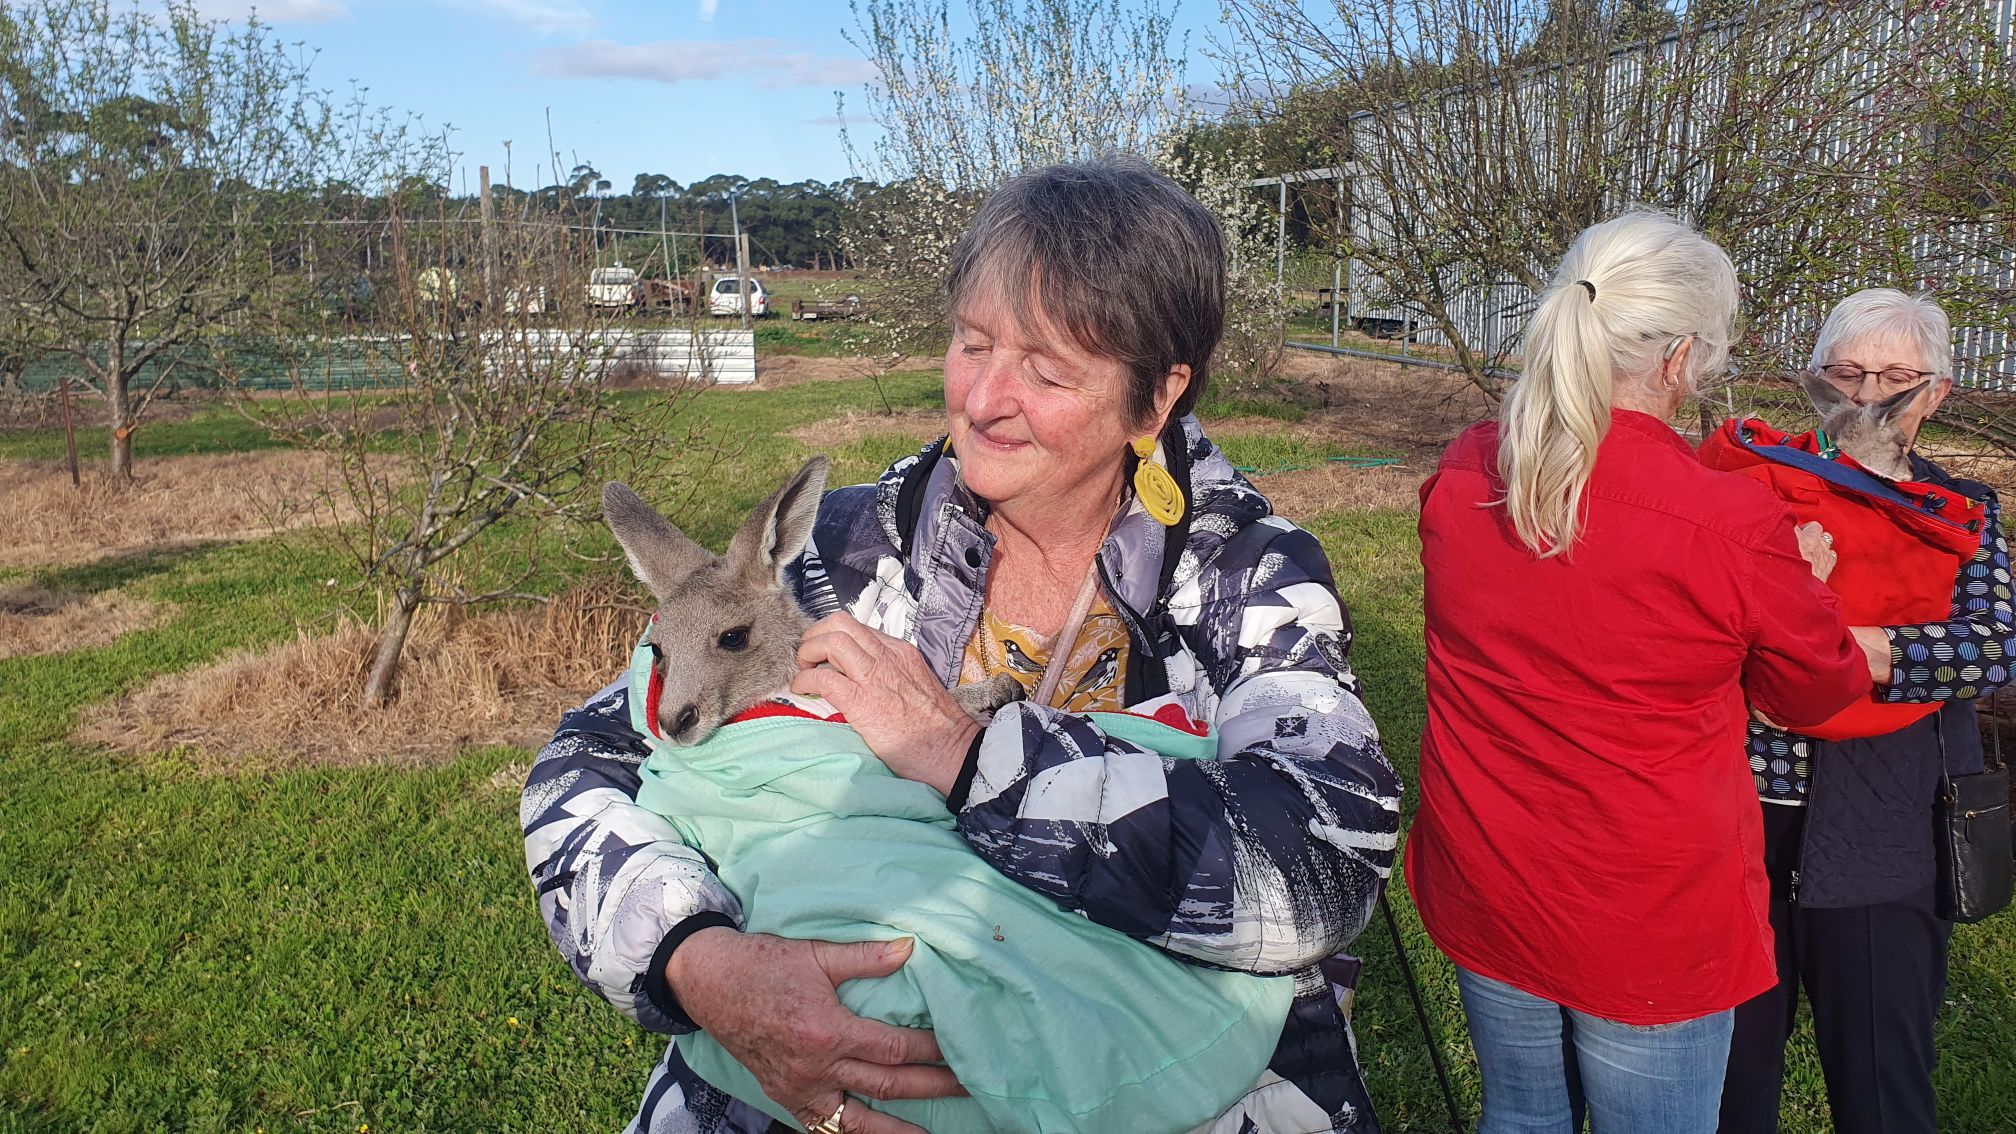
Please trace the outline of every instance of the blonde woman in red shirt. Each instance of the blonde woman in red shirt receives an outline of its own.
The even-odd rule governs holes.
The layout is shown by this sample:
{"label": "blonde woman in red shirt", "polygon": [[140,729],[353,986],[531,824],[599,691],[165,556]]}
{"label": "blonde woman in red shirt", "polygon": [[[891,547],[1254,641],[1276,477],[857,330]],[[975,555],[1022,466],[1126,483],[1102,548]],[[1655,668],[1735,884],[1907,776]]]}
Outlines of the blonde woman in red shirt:
{"label": "blonde woman in red shirt", "polygon": [[1454,962],[1485,1091],[1479,1134],[1568,1131],[1585,1104],[1594,1134],[1709,1134],[1714,1131],[1734,1007],[1776,982],[1759,816],[1743,746],[1746,704],[1790,727],[1822,721],[1871,688],[1867,663],[1822,582],[1834,563],[1830,537],[1811,525],[1797,531],[1786,507],[1754,482],[1705,469],[1668,423],[1702,377],[1726,364],[1738,292],[1729,258],[1699,233],[1660,213],[1633,211],[1582,232],[1529,322],[1524,370],[1498,416],[1463,433],[1422,489],[1428,720],[1423,740],[1420,809],[1407,845],[1406,876],[1430,936]]}

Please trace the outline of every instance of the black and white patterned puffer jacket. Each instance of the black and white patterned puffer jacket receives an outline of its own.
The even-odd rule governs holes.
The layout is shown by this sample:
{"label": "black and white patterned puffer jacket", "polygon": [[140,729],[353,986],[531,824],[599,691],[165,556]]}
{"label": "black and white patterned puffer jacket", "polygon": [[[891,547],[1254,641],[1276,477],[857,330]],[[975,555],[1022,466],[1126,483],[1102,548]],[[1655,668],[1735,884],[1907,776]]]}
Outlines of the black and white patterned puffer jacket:
{"label": "black and white patterned puffer jacket", "polygon": [[[1229,1113],[1204,1128],[1215,1134],[1370,1134],[1378,1129],[1345,1021],[1319,965],[1362,932],[1389,874],[1398,830],[1401,784],[1382,752],[1347,658],[1352,633],[1316,538],[1278,517],[1189,418],[1167,431],[1158,453],[1190,500],[1185,521],[1167,530],[1135,505],[1116,522],[1098,556],[1106,596],[1128,625],[1131,643],[1125,701],[1145,713],[1173,702],[1219,732],[1218,761],[1164,760],[1098,730],[1083,717],[1023,703],[997,713],[949,805],[971,848],[1004,874],[1085,916],[1193,963],[1297,978],[1297,996],[1268,1071]],[[673,1035],[692,1028],[664,989],[662,946],[682,924],[740,924],[737,901],[665,820],[634,803],[645,746],[631,729],[621,681],[567,716],[532,768],[520,805],[527,860],[550,935],[581,981],[650,1030]],[[816,616],[845,609],[870,626],[914,643],[949,685],[980,612],[992,545],[983,505],[958,483],[956,458],[935,445],[890,467],[878,483],[829,492],[796,579],[803,605]],[[631,1129],[639,1134],[763,1134],[769,1120],[693,1076],[669,1044]]]}

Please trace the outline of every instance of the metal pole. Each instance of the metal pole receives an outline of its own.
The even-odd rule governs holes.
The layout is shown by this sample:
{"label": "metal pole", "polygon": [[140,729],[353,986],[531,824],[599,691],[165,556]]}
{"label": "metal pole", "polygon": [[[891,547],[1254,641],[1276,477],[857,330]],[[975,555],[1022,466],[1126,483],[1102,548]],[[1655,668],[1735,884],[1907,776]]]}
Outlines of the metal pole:
{"label": "metal pole", "polygon": [[1279,198],[1277,228],[1277,299],[1285,299],[1285,242],[1287,195],[1287,182],[1285,176],[1279,179]]}
{"label": "metal pole", "polygon": [[741,327],[745,330],[752,330],[752,321],[747,260],[747,243],[746,236],[739,227],[738,191],[729,197],[731,208],[731,226],[735,236],[741,312]]}
{"label": "metal pole", "polygon": [[[1349,294],[1347,310],[1347,321],[1351,321],[1356,329],[1355,255],[1356,218],[1347,207],[1345,213],[1344,230],[1352,238],[1345,259],[1345,286]],[[1342,195],[1343,181],[1340,176],[1339,181],[1341,203],[1344,199]]]}
{"label": "metal pole", "polygon": [[1392,941],[1407,990],[1423,1032],[1425,1043],[1454,1132],[1463,1134],[1469,1127],[1456,1100],[1443,1062],[1439,1045],[1427,1013],[1405,944],[1385,892],[1381,890],[1379,904]]}
{"label": "metal pole", "polygon": [[1340,345],[1340,313],[1343,300],[1342,292],[1343,282],[1343,242],[1344,220],[1343,183],[1340,177],[1335,184],[1336,193],[1337,219],[1336,235],[1333,241],[1333,285],[1331,293],[1332,324],[1331,331],[1331,343],[1333,347]]}

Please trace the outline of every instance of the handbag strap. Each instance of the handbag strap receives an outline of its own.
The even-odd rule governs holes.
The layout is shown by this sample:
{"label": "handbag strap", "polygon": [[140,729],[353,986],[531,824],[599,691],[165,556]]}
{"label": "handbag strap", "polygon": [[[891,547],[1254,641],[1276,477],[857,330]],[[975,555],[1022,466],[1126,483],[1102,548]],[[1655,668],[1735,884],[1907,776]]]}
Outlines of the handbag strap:
{"label": "handbag strap", "polygon": [[1940,758],[1941,772],[1941,796],[1949,793],[1951,780],[1947,750],[1944,739],[1944,706],[1931,717]]}
{"label": "handbag strap", "polygon": [[1989,698],[1988,722],[1990,727],[1991,747],[1990,756],[1995,767],[2002,768],[2008,767],[2003,757],[2001,742],[2000,717],[1995,711],[1993,694]]}
{"label": "handbag strap", "polygon": [[[1994,711],[1991,697],[1987,717],[1990,730],[1991,742],[1989,749],[1984,752],[1984,771],[1991,771],[2007,767],[2002,754],[2000,722]],[[1947,750],[1944,738],[1944,707],[1931,718],[1940,757],[1942,785],[1951,780]],[[1977,711],[1977,721],[1981,714]]]}

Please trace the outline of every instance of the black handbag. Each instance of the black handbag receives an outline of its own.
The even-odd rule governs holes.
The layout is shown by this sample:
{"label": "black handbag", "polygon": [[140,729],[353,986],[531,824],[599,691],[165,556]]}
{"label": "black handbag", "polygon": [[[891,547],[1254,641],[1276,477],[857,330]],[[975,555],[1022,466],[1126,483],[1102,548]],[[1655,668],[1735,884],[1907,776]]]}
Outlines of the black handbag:
{"label": "black handbag", "polygon": [[[2016,886],[2016,855],[2012,855],[2012,822],[2008,768],[2002,765],[1978,774],[1952,776],[1947,768],[1942,722],[1935,720],[1942,767],[1939,797],[1935,806],[1936,819],[1935,838],[1938,867],[1935,912],[1943,921],[1977,923],[2008,907]],[[1997,759],[2000,764],[1999,726],[1992,721]]]}

